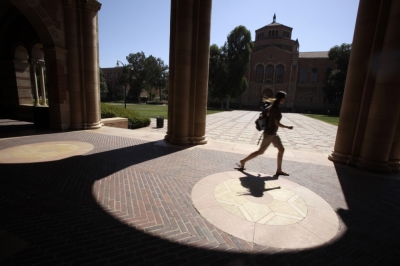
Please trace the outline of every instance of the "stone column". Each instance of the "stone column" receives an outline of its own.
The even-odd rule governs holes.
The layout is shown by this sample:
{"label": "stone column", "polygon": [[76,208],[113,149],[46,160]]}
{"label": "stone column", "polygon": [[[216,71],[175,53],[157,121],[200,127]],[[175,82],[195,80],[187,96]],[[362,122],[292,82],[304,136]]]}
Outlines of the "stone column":
{"label": "stone column", "polygon": [[46,71],[48,82],[49,113],[50,119],[50,128],[61,130],[66,130],[70,129],[70,108],[68,92],[67,67],[67,50],[57,47],[48,47],[43,49],[45,55],[46,65]]}
{"label": "stone column", "polygon": [[98,43],[98,31],[97,14],[102,5],[96,0],[64,0],[64,8],[66,24],[66,41],[68,52],[68,75],[71,109],[71,129],[93,129],[101,127],[100,106],[99,76]]}
{"label": "stone column", "polygon": [[205,128],[207,101],[208,73],[209,51],[211,12],[211,0],[202,1],[198,0],[171,0],[171,27],[170,50],[170,80],[168,126],[168,130],[165,139],[176,144],[204,144],[207,142],[205,136]]}
{"label": "stone column", "polygon": [[81,65],[81,59],[82,57],[79,24],[79,14],[76,2],[70,2],[66,1],[64,4],[65,30],[66,37],[66,43],[68,51],[68,79],[70,100],[71,120],[71,129],[82,129],[84,116],[83,109],[83,103],[82,99],[84,99],[83,85]]}
{"label": "stone column", "polygon": [[386,26],[386,19],[385,15],[388,11],[387,1],[378,1],[360,0],[352,46],[352,50],[351,54],[342,104],[338,129],[335,143],[334,152],[329,157],[330,160],[343,163],[355,164],[359,157],[372,95],[376,74],[373,68],[379,58],[379,54],[382,47],[383,36]]}
{"label": "stone column", "polygon": [[99,78],[98,49],[97,18],[97,14],[101,7],[101,4],[94,0],[81,0],[82,16],[82,41],[83,63],[84,82],[85,108],[85,123],[84,128],[89,129],[93,129],[101,127],[100,104]]}
{"label": "stone column", "polygon": [[207,107],[208,89],[209,67],[210,41],[212,0],[201,0],[196,2],[198,15],[198,22],[197,26],[198,30],[196,38],[197,39],[196,64],[195,86],[194,87],[193,99],[195,103],[192,108],[194,112],[193,117],[193,125],[194,131],[192,136],[193,144],[207,144],[206,133],[206,121]]}
{"label": "stone column", "polygon": [[38,90],[37,81],[36,70],[36,66],[37,62],[31,62],[32,69],[33,73],[33,79],[35,94],[35,106],[40,106],[39,99]]}
{"label": "stone column", "polygon": [[44,70],[45,62],[43,61],[39,61],[38,63],[39,67],[40,77],[40,85],[42,98],[41,105],[43,106],[47,106],[46,99],[45,83]]}
{"label": "stone column", "polygon": [[389,157],[389,165],[392,169],[393,172],[400,172],[400,115],[397,121],[397,126],[392,145],[391,150]]}
{"label": "stone column", "polygon": [[169,89],[168,96],[168,119],[167,132],[165,138],[166,142],[171,140],[173,132],[173,127],[174,119],[173,115],[174,111],[174,98],[175,88],[174,90],[175,82],[175,49],[176,27],[176,12],[177,4],[175,0],[171,0],[170,31],[170,41],[169,64],[169,70],[168,91]]}
{"label": "stone column", "polygon": [[376,72],[376,78],[373,90],[373,93],[368,116],[359,160],[356,165],[366,169],[379,172],[391,172],[392,168],[390,160],[396,160],[398,153],[396,146],[399,141],[398,126],[400,111],[400,79],[399,75],[400,71],[400,32],[398,28],[400,24],[400,0],[393,0],[391,1],[384,1],[387,5],[387,9],[390,13],[384,14],[387,19],[387,23],[383,40],[383,45],[378,63],[374,69]]}

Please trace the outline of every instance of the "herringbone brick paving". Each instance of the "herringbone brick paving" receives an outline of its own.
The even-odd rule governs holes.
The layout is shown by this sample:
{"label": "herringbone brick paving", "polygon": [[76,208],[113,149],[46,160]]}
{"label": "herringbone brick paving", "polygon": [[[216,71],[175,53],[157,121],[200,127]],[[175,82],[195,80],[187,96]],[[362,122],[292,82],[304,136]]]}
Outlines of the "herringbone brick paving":
{"label": "herringbone brick paving", "polygon": [[[400,230],[399,216],[400,182],[386,177],[397,177],[367,173],[360,170],[339,165],[332,167],[284,161],[285,169],[293,173],[289,179],[314,191],[326,200],[337,212],[340,222],[340,232],[330,243],[322,247],[304,250],[284,250],[256,245],[228,235],[203,219],[192,205],[190,194],[192,186],[200,179],[211,174],[231,170],[242,155],[211,150],[178,148],[161,146],[154,142],[83,132],[68,132],[41,136],[34,136],[0,141],[0,149],[32,143],[62,140],[71,140],[88,142],[94,145],[95,149],[84,155],[46,163],[24,164],[1,164],[0,211],[0,227],[30,244],[28,248],[1,263],[5,265],[218,265],[344,265],[363,265],[399,262]],[[276,165],[275,159],[257,158],[246,165],[249,171],[273,173]]]}

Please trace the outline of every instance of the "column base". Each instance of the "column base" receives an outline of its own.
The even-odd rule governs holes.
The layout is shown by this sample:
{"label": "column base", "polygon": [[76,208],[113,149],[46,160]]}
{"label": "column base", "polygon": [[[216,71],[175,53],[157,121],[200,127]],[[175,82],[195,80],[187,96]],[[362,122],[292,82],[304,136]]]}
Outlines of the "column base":
{"label": "column base", "polygon": [[334,162],[347,164],[351,158],[351,155],[343,154],[335,151],[330,155],[329,154],[328,159]]}
{"label": "column base", "polygon": [[87,124],[88,123],[84,124],[84,128],[87,129],[97,129],[102,127],[102,124],[99,122],[95,122],[97,123]]}
{"label": "column base", "polygon": [[353,156],[350,156],[350,158],[347,162],[347,164],[352,166],[356,166],[357,163],[359,158],[357,155],[357,157]]}
{"label": "column base", "polygon": [[392,167],[390,167],[390,162],[375,161],[362,158],[359,158],[359,159],[356,164],[357,167],[374,172],[381,173],[391,173],[392,171]]}
{"label": "column base", "polygon": [[187,137],[176,137],[172,136],[174,137],[170,138],[169,142],[172,144],[181,145],[190,145],[192,144],[188,139]]}
{"label": "column base", "polygon": [[77,130],[84,129],[84,125],[80,123],[81,124],[72,124],[70,125],[70,129],[75,130]]}
{"label": "column base", "polygon": [[208,141],[205,136],[203,137],[187,138],[189,137],[177,137],[167,134],[166,136],[165,134],[164,140],[172,144],[183,145],[202,145],[207,144]]}
{"label": "column base", "polygon": [[204,136],[202,137],[196,137],[192,138],[194,144],[197,145],[202,145],[207,144],[208,141],[206,137]]}
{"label": "column base", "polygon": [[400,172],[400,160],[390,160],[389,162],[389,166],[391,167],[393,172]]}
{"label": "column base", "polygon": [[164,140],[168,142],[170,142],[170,141],[172,137],[167,131],[167,135],[165,135]]}

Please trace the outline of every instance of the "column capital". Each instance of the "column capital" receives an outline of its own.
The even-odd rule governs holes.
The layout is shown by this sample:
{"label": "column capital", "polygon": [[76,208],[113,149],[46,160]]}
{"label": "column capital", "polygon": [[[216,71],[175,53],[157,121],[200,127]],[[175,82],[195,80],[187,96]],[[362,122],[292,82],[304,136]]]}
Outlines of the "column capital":
{"label": "column capital", "polygon": [[63,3],[65,7],[80,8],[80,9],[92,11],[97,13],[101,8],[102,4],[100,3],[96,0],[63,0]]}
{"label": "column capital", "polygon": [[35,63],[41,67],[44,67],[45,65],[45,61],[41,60],[39,60]]}

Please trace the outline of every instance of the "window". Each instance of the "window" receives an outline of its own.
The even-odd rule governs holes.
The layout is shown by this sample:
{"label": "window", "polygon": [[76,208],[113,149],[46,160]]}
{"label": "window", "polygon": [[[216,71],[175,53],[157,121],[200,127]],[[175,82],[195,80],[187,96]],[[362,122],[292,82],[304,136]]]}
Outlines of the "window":
{"label": "window", "polygon": [[278,65],[276,69],[275,83],[283,83],[283,79],[284,67],[282,65]]}
{"label": "window", "polygon": [[278,30],[275,31],[275,36],[278,36]]}
{"label": "window", "polygon": [[314,67],[313,69],[312,67],[311,74],[311,81],[310,79],[311,84],[313,84],[317,83],[317,79],[318,71],[316,67]]}
{"label": "window", "polygon": [[266,69],[266,74],[265,83],[273,83],[274,69],[275,68],[271,65],[268,65]]}
{"label": "window", "polygon": [[302,68],[301,70],[300,83],[306,83],[307,75],[307,68]]}
{"label": "window", "polygon": [[107,73],[107,77],[111,77],[111,73]]}
{"label": "window", "polygon": [[261,83],[263,82],[264,66],[262,65],[258,65],[256,69],[256,83]]}
{"label": "window", "polygon": [[269,31],[268,34],[268,36],[271,36],[271,31]]}

